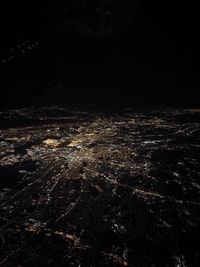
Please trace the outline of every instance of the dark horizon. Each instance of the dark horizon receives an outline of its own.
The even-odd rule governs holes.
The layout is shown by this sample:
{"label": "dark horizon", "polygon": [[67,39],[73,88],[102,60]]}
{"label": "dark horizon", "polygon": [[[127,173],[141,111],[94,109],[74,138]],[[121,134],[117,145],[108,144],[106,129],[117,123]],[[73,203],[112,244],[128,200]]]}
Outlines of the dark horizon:
{"label": "dark horizon", "polygon": [[25,1],[18,3],[5,3],[2,9],[1,26],[2,37],[1,48],[1,77],[0,81],[1,93],[1,99],[0,103],[3,108],[15,106],[20,107],[32,105],[75,104],[85,105],[90,104],[114,106],[155,107],[198,107],[199,91],[199,44],[198,40],[199,20],[194,6],[187,6],[171,3],[166,4],[155,1],[151,3],[144,1],[92,1],[67,1],[62,0],[58,1],[33,2],[28,5]]}

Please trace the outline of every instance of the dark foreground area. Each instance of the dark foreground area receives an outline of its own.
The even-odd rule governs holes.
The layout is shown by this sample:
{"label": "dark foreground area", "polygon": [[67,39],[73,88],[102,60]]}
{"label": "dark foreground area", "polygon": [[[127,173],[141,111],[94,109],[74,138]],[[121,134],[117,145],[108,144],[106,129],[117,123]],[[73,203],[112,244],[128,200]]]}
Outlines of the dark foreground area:
{"label": "dark foreground area", "polygon": [[200,162],[200,110],[163,110],[139,112],[129,109],[116,112],[107,112],[53,107],[36,109],[33,108],[9,111],[0,113],[0,186],[0,266],[24,267],[35,266],[168,266],[198,266],[200,259]]}

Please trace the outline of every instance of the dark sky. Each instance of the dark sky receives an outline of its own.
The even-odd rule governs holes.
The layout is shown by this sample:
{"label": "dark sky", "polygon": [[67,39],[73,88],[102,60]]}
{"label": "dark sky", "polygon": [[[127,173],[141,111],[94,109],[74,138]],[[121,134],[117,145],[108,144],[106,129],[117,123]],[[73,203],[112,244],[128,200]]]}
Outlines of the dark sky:
{"label": "dark sky", "polygon": [[198,9],[192,3],[182,4],[177,4],[172,1],[165,2],[161,1],[106,0],[96,1],[49,0],[40,1],[5,1],[1,6],[0,22],[1,34],[0,57],[1,75],[0,83],[1,89],[1,106],[8,107],[14,105],[19,106],[35,104],[73,104],[78,102],[82,104],[119,105],[146,106],[150,105],[181,106],[198,106],[199,90],[199,20]]}

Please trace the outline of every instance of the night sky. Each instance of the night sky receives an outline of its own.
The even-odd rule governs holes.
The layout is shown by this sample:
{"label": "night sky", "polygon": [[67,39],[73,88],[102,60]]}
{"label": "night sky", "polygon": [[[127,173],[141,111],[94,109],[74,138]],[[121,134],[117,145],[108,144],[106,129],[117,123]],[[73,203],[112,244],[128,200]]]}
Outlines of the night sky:
{"label": "night sky", "polygon": [[78,104],[83,105],[88,104],[112,106],[125,106],[129,105],[144,108],[150,106],[168,106],[189,107],[198,106],[199,92],[199,43],[198,39],[199,31],[199,19],[198,10],[195,4],[175,4],[173,0],[167,2],[139,0],[135,1],[106,0],[80,1],[64,0],[26,1],[5,1],[1,4],[0,25],[1,31],[0,60],[1,76],[0,81],[1,93],[0,108],[8,108],[14,106],[65,104]]}

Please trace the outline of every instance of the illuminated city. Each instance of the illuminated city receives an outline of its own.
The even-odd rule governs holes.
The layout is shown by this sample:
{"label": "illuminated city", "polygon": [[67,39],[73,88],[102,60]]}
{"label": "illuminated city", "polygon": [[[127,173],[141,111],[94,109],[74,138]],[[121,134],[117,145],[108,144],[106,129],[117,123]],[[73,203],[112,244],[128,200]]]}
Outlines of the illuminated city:
{"label": "illuminated city", "polygon": [[[21,266],[97,266],[134,266],[142,263],[143,267],[150,262],[156,265],[183,266],[186,261],[193,266],[197,263],[199,255],[195,242],[199,242],[199,230],[200,194],[198,177],[200,173],[199,162],[199,143],[200,139],[199,130],[200,110],[169,110],[146,112],[136,112],[128,108],[117,113],[99,112],[57,107],[35,108],[4,112],[0,114],[1,125],[6,125],[0,132],[1,148],[0,152],[1,198],[0,206],[1,216],[1,243],[3,248],[0,265],[7,266],[20,262]],[[187,247],[188,242],[193,246],[189,251]],[[12,124],[17,120],[17,127]]]}

